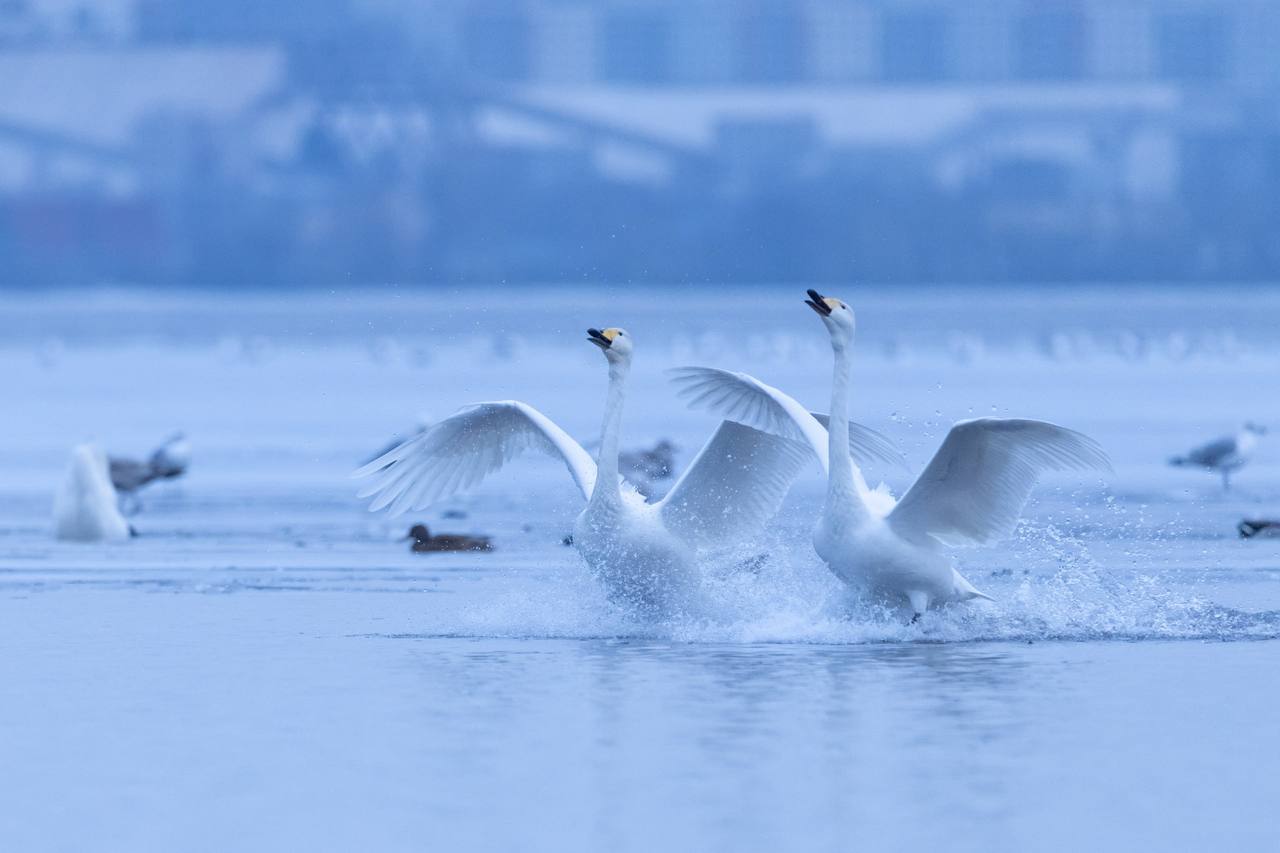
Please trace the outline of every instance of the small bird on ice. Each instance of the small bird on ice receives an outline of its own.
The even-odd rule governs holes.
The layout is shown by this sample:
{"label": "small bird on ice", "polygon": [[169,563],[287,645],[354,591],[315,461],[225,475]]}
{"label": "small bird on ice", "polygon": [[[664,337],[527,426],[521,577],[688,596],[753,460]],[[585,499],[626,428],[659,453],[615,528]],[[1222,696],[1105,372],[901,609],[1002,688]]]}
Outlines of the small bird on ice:
{"label": "small bird on ice", "polygon": [[1267,433],[1267,427],[1250,422],[1245,424],[1235,436],[1224,437],[1195,448],[1184,455],[1170,458],[1169,464],[1176,467],[1196,467],[1218,472],[1221,476],[1224,492],[1230,489],[1230,477],[1233,472],[1243,467],[1252,457],[1257,447],[1260,437]]}
{"label": "small bird on ice", "polygon": [[119,510],[117,495],[109,476],[106,454],[94,444],[83,444],[74,448],[63,486],[56,496],[54,506],[54,526],[56,539],[84,542],[126,540],[134,533]]}

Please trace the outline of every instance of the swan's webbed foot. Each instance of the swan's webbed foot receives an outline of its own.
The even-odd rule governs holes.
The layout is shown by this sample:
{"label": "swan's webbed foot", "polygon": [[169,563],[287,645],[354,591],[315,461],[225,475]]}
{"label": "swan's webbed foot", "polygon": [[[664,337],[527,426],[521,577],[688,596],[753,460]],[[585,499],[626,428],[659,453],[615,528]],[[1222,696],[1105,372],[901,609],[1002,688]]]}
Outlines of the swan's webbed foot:
{"label": "swan's webbed foot", "polygon": [[924,613],[928,609],[930,602],[928,594],[922,591],[915,590],[906,593],[910,608],[913,614],[910,624],[916,624]]}

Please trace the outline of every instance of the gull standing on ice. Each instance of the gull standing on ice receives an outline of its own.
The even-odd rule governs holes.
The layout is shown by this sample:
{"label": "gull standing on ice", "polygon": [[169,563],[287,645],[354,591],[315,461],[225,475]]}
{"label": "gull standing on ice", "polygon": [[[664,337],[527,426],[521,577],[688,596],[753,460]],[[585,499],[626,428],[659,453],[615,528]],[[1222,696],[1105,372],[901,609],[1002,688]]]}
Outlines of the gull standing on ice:
{"label": "gull standing on ice", "polygon": [[107,459],[102,450],[93,444],[83,444],[74,449],[62,489],[56,494],[54,506],[54,527],[56,539],[82,542],[122,540],[128,539],[132,532],[127,521],[119,511],[117,495],[109,477]]}
{"label": "gull standing on ice", "polygon": [[1260,437],[1267,433],[1266,427],[1253,423],[1246,423],[1235,436],[1224,437],[1195,448],[1184,455],[1170,458],[1169,464],[1176,467],[1196,467],[1218,472],[1222,479],[1223,491],[1230,490],[1230,477],[1233,472],[1243,467],[1252,457],[1257,447]]}
{"label": "gull standing on ice", "polygon": [[829,477],[825,504],[814,533],[814,548],[835,575],[855,589],[891,604],[908,605],[914,622],[931,606],[986,597],[959,574],[942,546],[977,545],[995,541],[1011,533],[1038,477],[1047,470],[1110,468],[1105,452],[1089,437],[1053,424],[1035,420],[987,418],[957,422],[917,480],[896,505],[887,493],[870,491],[848,450],[848,414],[855,321],[853,311],[843,302],[809,290],[807,304],[820,316],[830,336],[835,361],[828,428],[790,396],[745,374],[707,368],[681,368],[672,373],[692,406],[709,408],[724,417],[807,443]]}
{"label": "gull standing on ice", "polygon": [[[420,509],[478,483],[525,449],[535,449],[561,460],[587,503],[575,522],[572,542],[612,600],[648,617],[670,617],[684,612],[696,600],[699,577],[695,562],[696,549],[734,543],[757,532],[774,515],[809,455],[801,443],[732,421],[724,420],[664,499],[650,504],[618,474],[622,414],[633,353],[633,339],[624,329],[587,330],[588,340],[604,353],[609,378],[598,463],[573,438],[533,407],[518,401],[487,402],[468,406],[356,471],[353,476],[375,478],[360,496],[374,498],[371,511],[389,507],[393,514]],[[886,439],[859,429],[852,434],[874,452]]]}

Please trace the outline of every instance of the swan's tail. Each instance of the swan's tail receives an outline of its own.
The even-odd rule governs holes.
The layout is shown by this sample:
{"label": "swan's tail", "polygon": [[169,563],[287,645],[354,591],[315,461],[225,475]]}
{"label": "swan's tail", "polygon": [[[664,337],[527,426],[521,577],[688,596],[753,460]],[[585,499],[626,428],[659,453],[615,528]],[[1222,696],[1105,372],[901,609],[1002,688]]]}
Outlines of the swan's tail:
{"label": "swan's tail", "polygon": [[1190,464],[1190,460],[1184,456],[1175,456],[1168,459],[1168,465],[1176,467],[1182,467]]}
{"label": "swan's tail", "polygon": [[981,599],[989,601],[996,601],[992,597],[978,590],[957,571],[953,569],[953,581],[956,598],[961,601],[967,601],[975,599]]}

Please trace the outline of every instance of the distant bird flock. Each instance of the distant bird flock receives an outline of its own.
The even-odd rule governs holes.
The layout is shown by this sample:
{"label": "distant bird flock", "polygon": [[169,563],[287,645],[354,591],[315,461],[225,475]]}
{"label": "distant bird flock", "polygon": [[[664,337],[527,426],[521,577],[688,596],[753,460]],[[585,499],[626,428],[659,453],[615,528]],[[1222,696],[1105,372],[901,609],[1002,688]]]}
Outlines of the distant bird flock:
{"label": "distant bird flock", "polygon": [[[1110,460],[1096,441],[1076,431],[1038,419],[984,418],[955,422],[923,471],[900,498],[867,484],[861,466],[875,461],[905,467],[891,440],[848,419],[854,395],[852,375],[856,320],[848,303],[810,289],[805,302],[822,323],[832,350],[830,414],[810,412],[792,397],[744,372],[708,367],[685,367],[670,372],[680,398],[723,419],[682,473],[657,497],[676,472],[676,445],[665,439],[648,448],[622,450],[623,415],[637,343],[624,328],[587,329],[587,340],[603,354],[608,384],[596,457],[529,403],[513,400],[475,403],[440,421],[423,419],[413,436],[390,445],[352,475],[368,481],[358,496],[371,499],[370,509],[400,514],[428,509],[476,485],[528,449],[559,460],[584,502],[564,543],[573,546],[612,602],[640,616],[662,619],[698,611],[701,593],[699,554],[751,539],[767,527],[798,476],[815,463],[826,479],[825,498],[813,510],[812,550],[854,595],[898,610],[913,623],[932,608],[990,598],[959,573],[949,549],[995,542],[1010,536],[1036,483],[1047,471],[1110,471]],[[135,534],[125,515],[140,510],[139,492],[149,484],[185,475],[192,455],[185,436],[177,433],[144,459],[108,456],[95,444],[76,446],[54,506],[54,533],[66,541],[123,541]],[[1169,464],[1214,472],[1229,490],[1232,475],[1248,464],[1267,428],[1248,422],[1238,432],[1171,458]],[[416,523],[405,538],[413,553],[492,551],[490,536],[434,532]],[[1280,521],[1247,518],[1237,526],[1242,538],[1280,537]]]}

